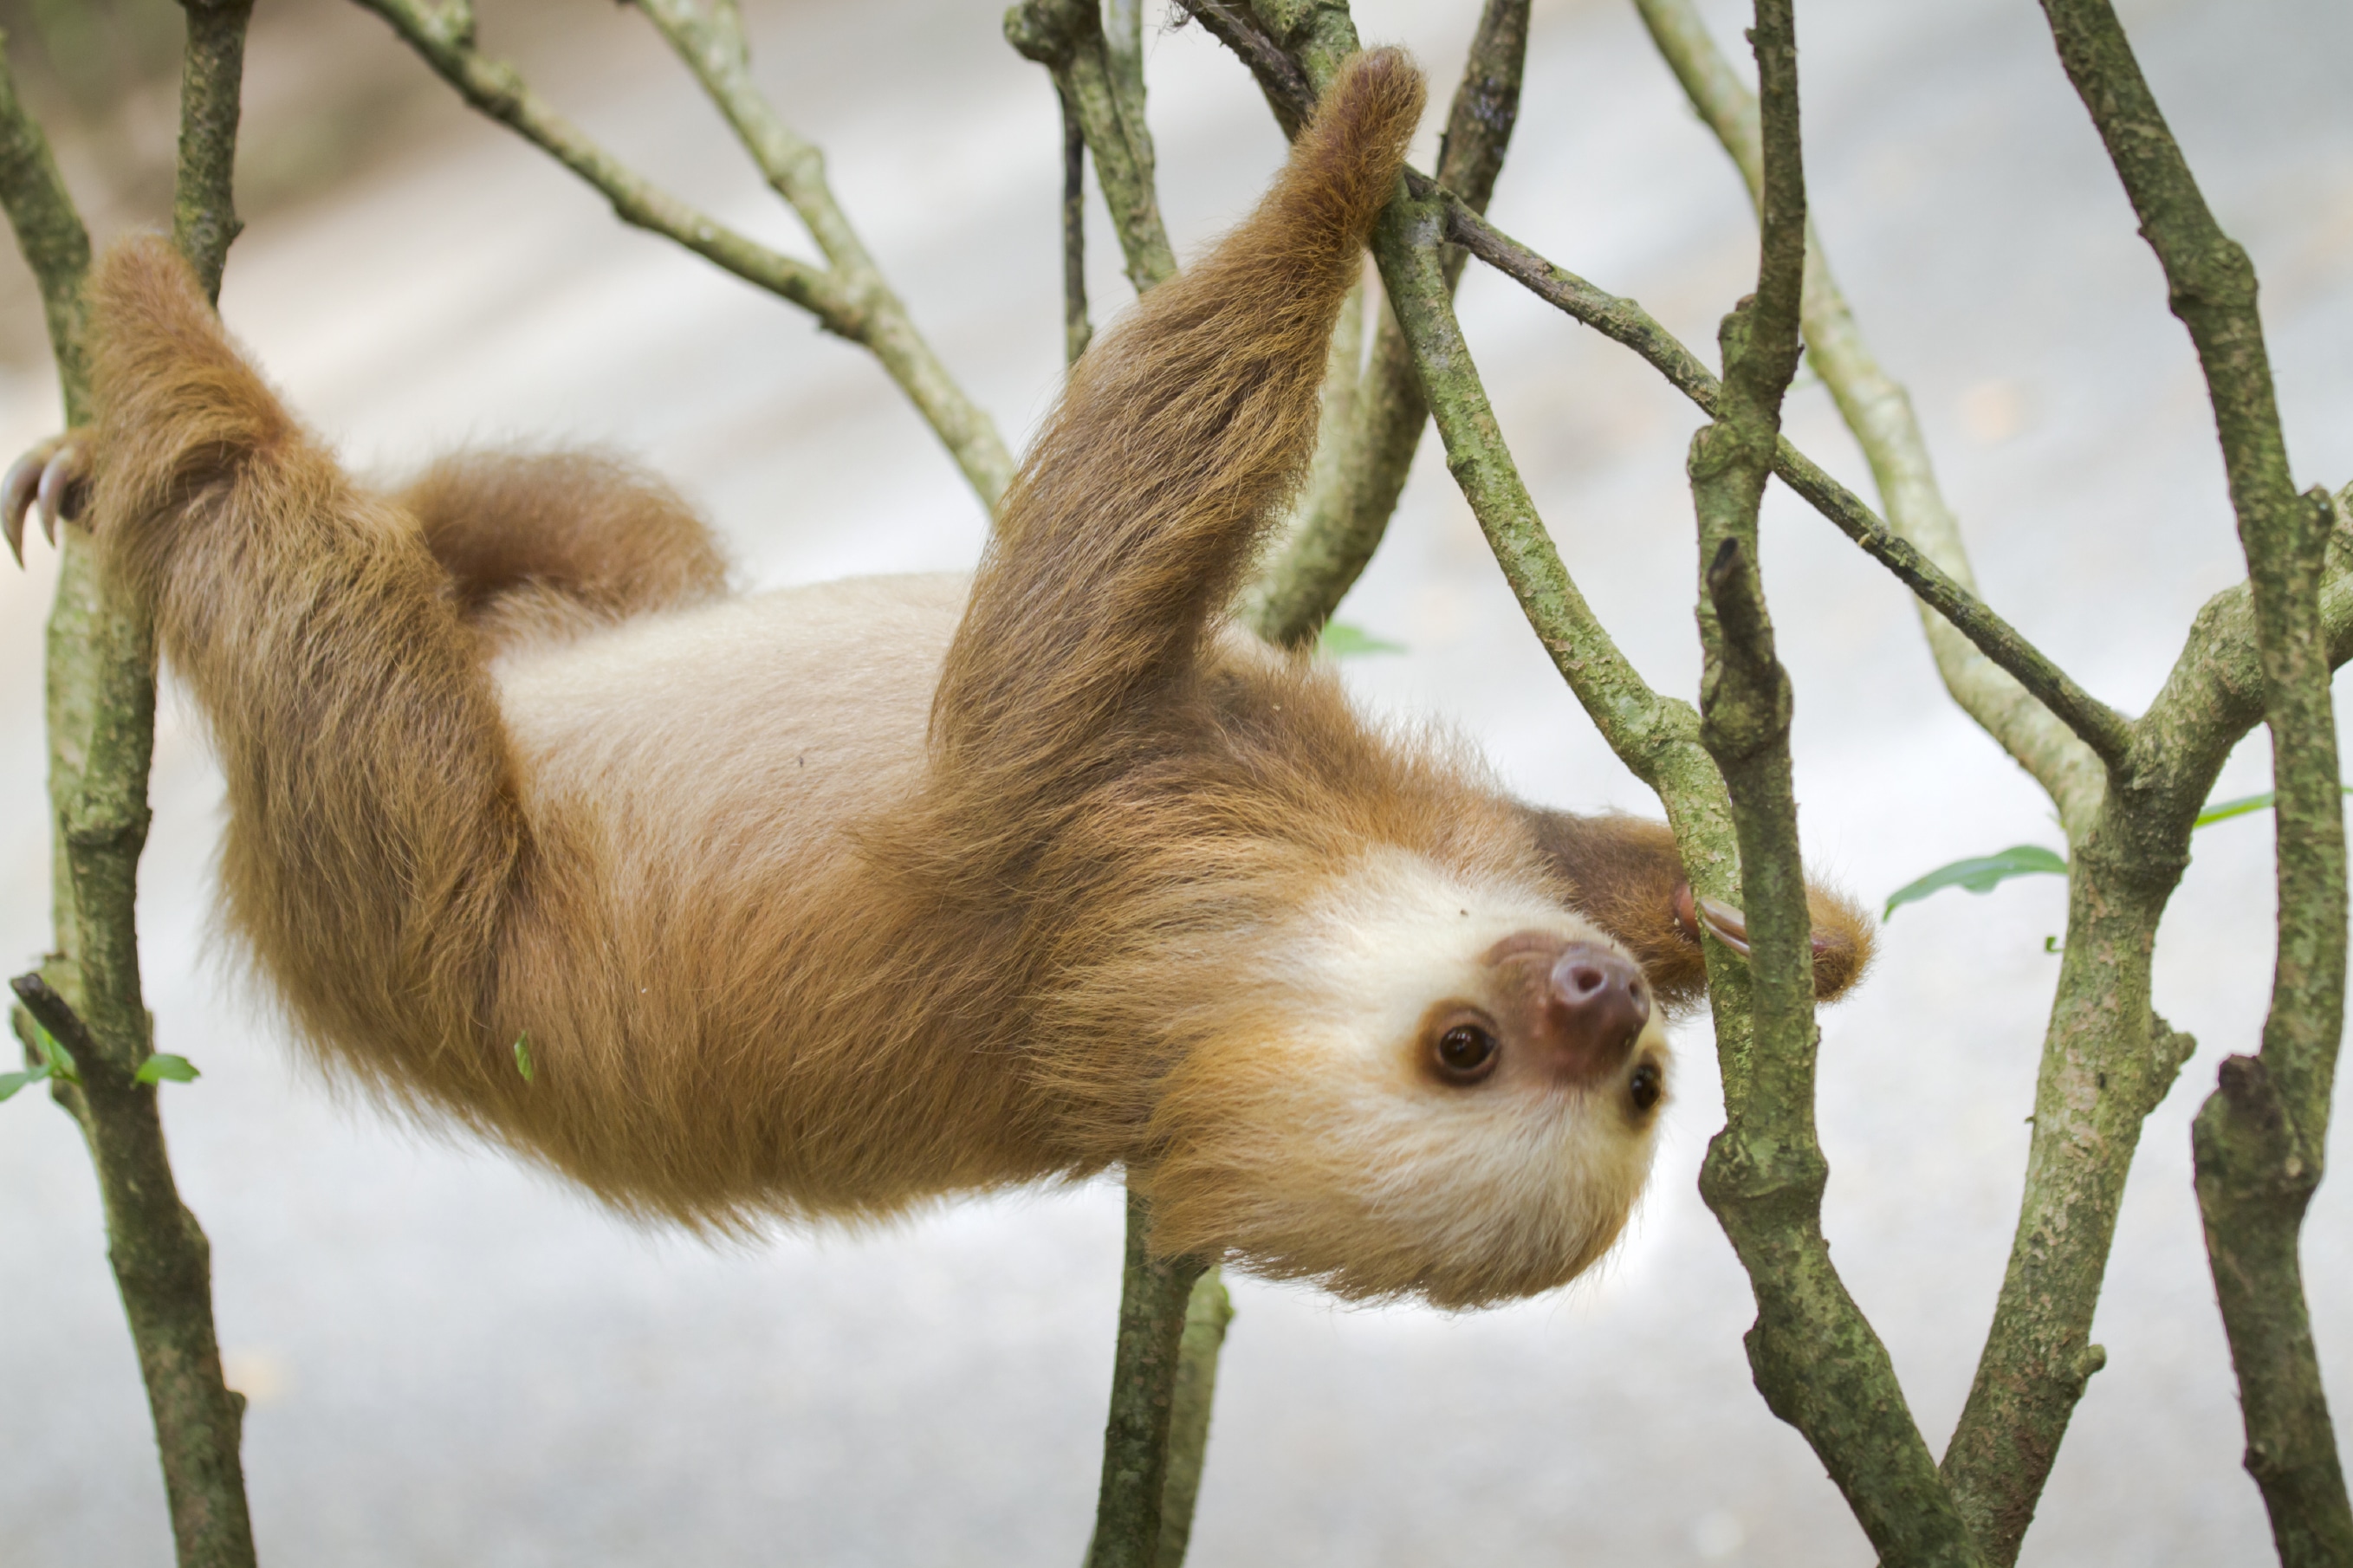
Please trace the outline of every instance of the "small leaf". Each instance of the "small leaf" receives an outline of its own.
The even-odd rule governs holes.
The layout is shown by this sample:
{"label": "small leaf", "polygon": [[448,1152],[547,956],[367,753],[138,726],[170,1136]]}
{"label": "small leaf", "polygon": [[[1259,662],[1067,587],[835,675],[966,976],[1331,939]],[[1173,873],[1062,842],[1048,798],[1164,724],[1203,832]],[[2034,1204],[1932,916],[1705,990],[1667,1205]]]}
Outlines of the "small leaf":
{"label": "small leaf", "polygon": [[1319,651],[1335,659],[1385,653],[1401,654],[1408,651],[1404,645],[1375,637],[1357,626],[1332,620],[1324,626],[1318,639]]}
{"label": "small leaf", "polygon": [[527,1030],[519,1036],[512,1047],[515,1063],[520,1075],[527,1084],[534,1080],[534,1067],[527,1046],[528,1035]]}
{"label": "small leaf", "polygon": [[[2192,823],[2193,830],[2216,823],[2272,807],[2276,797],[2273,792],[2260,794],[2223,802],[2210,802],[2199,814]],[[2353,795],[2353,786],[2341,786],[2343,795]]]}
{"label": "small leaf", "polygon": [[167,1053],[158,1053],[150,1056],[134,1073],[134,1082],[151,1085],[160,1081],[192,1082],[200,1076],[198,1069],[184,1057]]}
{"label": "small leaf", "polygon": [[34,1020],[35,1041],[46,1061],[45,1075],[54,1077],[63,1082],[79,1086],[80,1080],[69,1055],[38,1021]]}
{"label": "small leaf", "polygon": [[1936,869],[1894,892],[1888,900],[1882,919],[1889,919],[1896,908],[1951,887],[1959,887],[1975,893],[1986,893],[2003,881],[2015,877],[2032,874],[2066,874],[2067,863],[2063,857],[2042,847],[2021,844],[1991,856],[1961,860]]}
{"label": "small leaf", "polygon": [[50,1069],[45,1065],[29,1069],[0,1074],[0,1102],[5,1102],[21,1089],[43,1080],[50,1076]]}
{"label": "small leaf", "polygon": [[2054,934],[2046,936],[2043,951],[2047,953],[2056,954],[2061,952],[2058,937]]}

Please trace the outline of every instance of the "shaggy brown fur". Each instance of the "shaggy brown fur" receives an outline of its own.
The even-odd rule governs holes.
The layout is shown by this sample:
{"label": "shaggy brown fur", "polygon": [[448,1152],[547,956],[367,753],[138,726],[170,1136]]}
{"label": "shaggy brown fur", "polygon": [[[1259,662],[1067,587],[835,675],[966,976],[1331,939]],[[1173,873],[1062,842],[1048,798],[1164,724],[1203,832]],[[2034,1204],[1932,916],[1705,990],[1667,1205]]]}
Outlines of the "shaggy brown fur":
{"label": "shaggy brown fur", "polygon": [[[355,487],[235,353],[167,247],[134,240],[111,253],[94,280],[100,424],[94,506],[117,569],[153,601],[162,645],[210,716],[232,805],[222,865],[227,918],[321,1058],[401,1103],[450,1117],[537,1156],[627,1210],[728,1228],[766,1215],[881,1216],[937,1194],[1124,1166],[1154,1201],[1161,1247],[1213,1252],[1353,1295],[1472,1304],[1557,1284],[1607,1247],[1641,1183],[1666,1048],[1617,933],[1674,995],[1695,983],[1698,949],[1672,913],[1681,870],[1660,829],[1527,812],[1448,748],[1368,729],[1326,669],[1247,644],[1219,616],[1310,454],[1325,340],[1423,103],[1419,77],[1388,51],[1345,71],[1261,206],[1205,259],[1153,294],[1085,357],[1008,498],[1000,539],[974,582],[881,578],[730,601],[708,536],[668,492],[598,458],[465,458],[391,499]],[[1619,998],[1605,1039],[1563,989],[1572,971]],[[512,1046],[527,1032],[534,1080],[519,1074]]]}

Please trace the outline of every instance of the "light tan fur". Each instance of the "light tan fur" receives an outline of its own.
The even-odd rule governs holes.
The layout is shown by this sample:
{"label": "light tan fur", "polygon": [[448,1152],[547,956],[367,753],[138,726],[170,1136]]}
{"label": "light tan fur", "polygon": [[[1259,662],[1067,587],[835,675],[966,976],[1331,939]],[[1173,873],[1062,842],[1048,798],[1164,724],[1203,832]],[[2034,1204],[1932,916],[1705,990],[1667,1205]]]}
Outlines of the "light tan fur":
{"label": "light tan fur", "polygon": [[[451,461],[396,498],[356,487],[243,362],[160,240],[119,246],[94,279],[99,425],[92,511],[116,571],[153,602],[162,645],[210,717],[232,805],[222,865],[226,914],[320,1058],[397,1102],[459,1121],[541,1159],[627,1210],[727,1229],[763,1216],[883,1216],[935,1195],[1124,1166],[1155,1205],[1157,1242],[1363,1296],[1473,1304],[1549,1287],[1588,1265],[1614,1237],[1642,1181],[1665,1050],[1656,1017],[1574,1082],[1540,1067],[1545,954],[1622,937],[1671,1001],[1694,991],[1698,947],[1672,912],[1682,868],[1651,826],[1533,812],[1504,796],[1471,758],[1366,726],[1325,668],[1239,643],[1220,614],[1311,451],[1325,340],[1423,102],[1419,76],[1385,51],[1351,65],[1262,205],[1206,258],[1148,298],[1085,357],[1015,483],[977,578],[881,578],[730,600],[708,534],[661,487],[605,457],[477,457]],[[1505,1067],[1477,1084],[1445,1080],[1430,1056],[1443,1018],[1466,1008],[1499,1021]],[[1849,962],[1823,987],[1842,988],[1867,952],[1867,928],[1850,916]]]}

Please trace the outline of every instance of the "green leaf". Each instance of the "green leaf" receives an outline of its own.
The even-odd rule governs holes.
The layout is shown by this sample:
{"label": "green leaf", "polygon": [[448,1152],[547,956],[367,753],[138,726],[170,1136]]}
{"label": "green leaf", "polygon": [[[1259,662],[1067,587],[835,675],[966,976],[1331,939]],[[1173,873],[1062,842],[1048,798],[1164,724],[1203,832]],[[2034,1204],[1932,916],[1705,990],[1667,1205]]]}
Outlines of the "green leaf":
{"label": "green leaf", "polygon": [[1331,621],[1324,626],[1318,638],[1319,651],[1335,659],[1385,653],[1400,654],[1408,651],[1404,645],[1375,637],[1361,628],[1351,624]]}
{"label": "green leaf", "polygon": [[2061,855],[2039,846],[2021,844],[1991,856],[1957,861],[1939,868],[1895,891],[1888,900],[1882,919],[1888,920],[1898,906],[1923,899],[1946,888],[1959,887],[1975,893],[1986,893],[2003,881],[2015,877],[2032,874],[2066,874],[2067,861]]}
{"label": "green leaf", "polygon": [[185,1058],[168,1053],[158,1053],[150,1056],[134,1073],[134,1082],[153,1085],[159,1081],[191,1082],[200,1076],[198,1069]]}
{"label": "green leaf", "polygon": [[527,1030],[519,1036],[512,1047],[515,1063],[520,1075],[527,1084],[534,1080],[534,1068],[532,1058],[527,1047],[528,1034]]}
{"label": "green leaf", "polygon": [[21,1089],[43,1080],[50,1076],[50,1069],[45,1065],[29,1069],[0,1074],[0,1102],[5,1102]]}
{"label": "green leaf", "polygon": [[70,1056],[37,1019],[33,1023],[37,1046],[46,1060],[45,1076],[50,1076],[69,1084],[79,1085],[80,1081]]}
{"label": "green leaf", "polygon": [[[2273,792],[2260,794],[2223,802],[2210,802],[2199,814],[2192,823],[2193,830],[2219,822],[2269,808],[2274,804],[2275,797]],[[2353,795],[2353,786],[2341,786],[2343,795]]]}

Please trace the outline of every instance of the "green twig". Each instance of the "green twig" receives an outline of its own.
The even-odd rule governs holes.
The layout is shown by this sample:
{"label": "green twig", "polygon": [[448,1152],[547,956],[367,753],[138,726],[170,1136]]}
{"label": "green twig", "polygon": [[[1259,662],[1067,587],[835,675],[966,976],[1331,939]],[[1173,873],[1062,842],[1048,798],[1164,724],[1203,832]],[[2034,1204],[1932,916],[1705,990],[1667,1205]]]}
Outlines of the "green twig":
{"label": "green twig", "polygon": [[[1976,643],[1989,629],[1998,640],[2016,637],[2005,626],[1963,634],[1946,615],[1957,594],[1972,596],[1961,606],[1966,616],[1978,589],[1958,525],[1937,484],[1926,443],[1906,394],[1872,355],[1810,224],[1801,316],[1808,360],[1823,380],[1872,468],[1888,522],[1882,531],[1793,448],[1784,447],[1779,475],[1866,549],[1898,570],[1920,597],[1922,623],[1941,677],[1955,700],[2042,784],[2058,804],[2063,819],[2081,824],[2102,789],[2102,768],[2078,734],[2089,731],[2111,760],[2123,750],[2123,721],[2059,680],[2042,679],[2031,690],[2009,668],[2034,655],[2030,647],[2004,659],[1990,658]],[[1762,151],[1757,99],[1711,38],[1693,0],[1635,0],[1651,36],[1694,108],[1732,157],[1755,201],[1761,192]],[[1918,552],[1937,573],[1907,575],[1881,542],[1888,534]],[[2071,714],[2063,721],[2035,691],[2045,691]]]}
{"label": "green twig", "polygon": [[[1147,1201],[1131,1188],[1128,1196],[1124,1287],[1095,1530],[1086,1568],[1156,1568],[1160,1559],[1164,1495],[1168,1476],[1172,1415],[1192,1288],[1206,1271],[1202,1258],[1156,1258],[1150,1250]],[[1198,1458],[1192,1471],[1198,1486]]]}
{"label": "green twig", "polygon": [[749,48],[735,0],[637,0],[718,107],[772,189],[792,207],[828,260],[828,275],[852,330],[845,333],[869,349],[938,436],[975,490],[993,510],[1012,476],[1012,458],[987,413],[969,398],[937,357],[837,203],[825,175],[823,153],[784,122],[752,82]]}
{"label": "green twig", "polygon": [[[1244,595],[1243,617],[1264,639],[1285,647],[1310,643],[1369,562],[1397,506],[1429,415],[1415,363],[1394,312],[1377,310],[1371,358],[1342,411],[1327,403],[1315,463],[1293,527]],[[1527,36],[1529,0],[1487,0],[1469,49],[1440,147],[1439,179],[1473,211],[1484,211],[1501,170],[1516,119]],[[1448,288],[1457,287],[1467,257],[1451,247],[1441,258]],[[1219,26],[1230,34],[1241,24],[1223,16]]]}
{"label": "green twig", "polygon": [[1005,36],[1019,54],[1049,68],[1060,91],[1075,106],[1103,194],[1124,252],[1128,278],[1139,296],[1175,274],[1176,264],[1157,205],[1151,141],[1144,121],[1140,67],[1132,78],[1117,80],[1096,0],[1022,0],[1005,13]]}
{"label": "green twig", "polygon": [[[824,330],[868,348],[916,405],[984,503],[993,510],[1012,470],[1010,458],[986,415],[965,395],[942,368],[832,203],[817,152],[781,125],[748,85],[740,58],[730,67],[725,58],[733,11],[726,0],[713,0],[714,13],[695,17],[719,53],[709,58],[687,54],[699,75],[707,66],[728,84],[724,96],[712,89],[771,179],[788,197],[833,265],[820,268],[765,247],[650,184],[612,157],[533,91],[514,68],[477,50],[471,6],[463,0],[355,0],[385,19],[411,48],[479,111],[515,131],[602,194],[623,222],[660,235],[811,314]],[[682,0],[671,11],[687,15]]]}
{"label": "green twig", "polygon": [[[154,717],[153,630],[145,609],[108,588],[87,532],[68,528],[47,639],[47,699],[57,951],[40,972],[13,983],[20,1002],[72,1058],[77,1080],[69,1105],[82,1126],[99,1181],[113,1268],[146,1387],[181,1568],[249,1568],[255,1558],[238,1450],[243,1403],[223,1382],[212,1315],[208,1243],[177,1194],[152,1088],[137,1077],[152,1048],[139,972],[135,917],[137,864],[148,825],[146,792]],[[69,425],[89,420],[90,396],[79,291],[90,258],[87,236],[40,132],[0,67],[0,200],[42,289]],[[189,13],[174,227],[191,264],[212,288],[237,225],[229,200],[247,3],[195,0]]]}
{"label": "green twig", "polygon": [[1164,1482],[1156,1568],[1181,1568],[1187,1551],[1210,1426],[1219,1357],[1234,1310],[1218,1268],[1210,1268],[1195,1281],[1189,1294],[1180,1345],[1179,1362],[1171,1400],[1166,1471]]}

